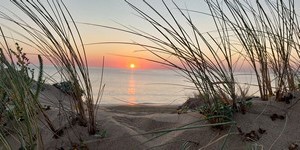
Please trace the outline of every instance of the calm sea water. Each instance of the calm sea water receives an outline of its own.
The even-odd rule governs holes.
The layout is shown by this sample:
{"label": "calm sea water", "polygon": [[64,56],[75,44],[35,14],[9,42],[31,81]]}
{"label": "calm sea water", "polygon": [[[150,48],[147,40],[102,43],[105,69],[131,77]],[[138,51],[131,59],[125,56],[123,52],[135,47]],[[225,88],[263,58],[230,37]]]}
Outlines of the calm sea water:
{"label": "calm sea water", "polygon": [[[191,88],[192,84],[187,82],[185,78],[181,76],[177,73],[171,70],[137,70],[125,69],[105,68],[104,71],[103,82],[105,85],[103,96],[101,100],[101,104],[165,104],[180,104],[184,102],[189,97],[193,96],[196,91]],[[93,89],[94,97],[96,97],[99,89],[99,85],[101,80],[101,68],[91,67],[90,70],[90,79],[92,83]],[[60,82],[62,79],[54,67],[49,66],[45,66],[44,70],[46,74],[45,78],[46,82],[52,84],[56,82]]]}
{"label": "calm sea water", "polygon": [[[169,104],[180,104],[186,101],[188,97],[192,96],[197,92],[192,88],[193,84],[187,82],[185,78],[181,76],[173,70],[137,70],[123,69],[105,68],[104,71],[103,82],[105,85],[103,96],[101,102],[101,104]],[[94,97],[97,97],[97,93],[99,88],[99,84],[101,79],[101,68],[96,68],[90,67],[90,78],[94,91],[93,90]],[[62,81],[62,79],[54,67],[50,66],[45,66],[44,70],[46,74],[44,78],[45,78],[46,82],[51,84]],[[256,79],[254,75],[249,73],[236,73],[235,75],[237,82],[241,83],[252,84],[256,84]],[[258,90],[257,86],[251,86],[248,93],[251,94],[258,95]],[[245,84],[240,84],[243,89],[249,88]]]}

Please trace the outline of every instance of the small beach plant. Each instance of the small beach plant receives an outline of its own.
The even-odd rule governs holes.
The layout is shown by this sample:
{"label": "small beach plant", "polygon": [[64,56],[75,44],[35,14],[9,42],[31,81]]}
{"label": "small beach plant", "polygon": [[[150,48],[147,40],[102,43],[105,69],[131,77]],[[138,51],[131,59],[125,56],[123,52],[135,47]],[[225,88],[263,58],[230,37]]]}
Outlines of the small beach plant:
{"label": "small beach plant", "polygon": [[[69,95],[73,96],[75,94],[74,92],[75,90],[73,85],[72,82],[68,81],[64,81],[59,83],[55,83],[52,85],[59,89],[63,92]],[[82,93],[81,97],[83,95],[84,91],[82,90],[81,94]]]}
{"label": "small beach plant", "polygon": [[[8,47],[0,47],[0,52],[0,98],[0,149],[11,149],[11,144],[15,144],[20,145],[19,149],[31,149],[42,148],[41,136],[39,131],[37,115],[39,114],[41,110],[40,104],[38,100],[38,96],[41,90],[43,82],[42,80],[42,60],[40,56],[38,56],[40,64],[40,70],[38,78],[38,81],[34,81],[33,70],[29,66],[29,61],[25,53],[22,52],[22,48],[16,43],[16,50],[13,50]],[[2,31],[1,29],[2,37],[5,37]],[[6,43],[5,38],[4,39],[4,43]],[[9,141],[6,139],[10,139]]]}

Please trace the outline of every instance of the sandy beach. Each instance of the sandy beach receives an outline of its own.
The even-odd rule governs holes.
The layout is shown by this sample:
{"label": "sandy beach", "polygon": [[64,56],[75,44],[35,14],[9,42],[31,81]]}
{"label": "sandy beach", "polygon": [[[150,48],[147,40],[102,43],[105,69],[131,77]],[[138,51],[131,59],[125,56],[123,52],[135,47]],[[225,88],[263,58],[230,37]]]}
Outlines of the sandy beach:
{"label": "sandy beach", "polygon": [[[238,113],[234,115],[235,124],[231,126],[227,126],[224,130],[220,130],[209,127],[205,127],[208,123],[200,113],[192,112],[178,115],[175,111],[177,106],[117,106],[105,107],[99,117],[100,122],[102,129],[107,129],[108,133],[108,137],[98,141],[96,145],[102,146],[106,149],[179,149],[183,148],[194,149],[246,149],[250,149],[254,148],[261,149],[289,149],[290,146],[298,143],[300,136],[295,132],[300,130],[300,122],[298,118],[300,111],[297,107],[300,107],[299,100],[294,99],[291,104],[286,104],[281,102],[269,101],[261,101],[257,99],[252,102],[252,107],[244,114]],[[254,131],[258,138],[249,139],[247,135]],[[272,120],[271,117],[274,114],[282,115],[284,118]],[[170,129],[178,129],[176,131],[161,133],[154,132],[166,130],[170,131]],[[196,127],[191,129],[178,130],[183,127]],[[237,126],[242,130],[242,134],[238,131]],[[266,132],[260,133],[259,129]]]}
{"label": "sandy beach", "polygon": [[[300,129],[300,120],[298,119],[300,112],[299,93],[293,93],[296,98],[292,99],[290,104],[272,101],[261,101],[258,99],[251,100],[252,105],[246,112],[246,114],[236,113],[233,119],[236,123],[227,126],[222,130],[217,129],[210,127],[204,116],[197,112],[189,112],[181,114],[177,114],[177,106],[173,105],[164,106],[138,105],[108,105],[100,106],[97,113],[97,126],[99,130],[96,135],[88,135],[87,127],[79,126],[76,120],[70,120],[70,116],[75,115],[68,111],[71,107],[67,108],[70,103],[71,97],[61,92],[51,85],[46,85],[41,95],[40,99],[43,105],[51,105],[50,110],[45,111],[56,128],[62,131],[61,137],[54,137],[52,132],[49,130],[44,121],[40,124],[41,134],[43,141],[44,149],[101,149],[106,150],[159,149],[221,149],[250,149],[254,148],[261,149],[288,149],[293,144],[298,145],[300,137],[298,132]],[[284,118],[277,117],[273,121],[270,117],[275,114]],[[255,136],[248,136],[253,132]],[[15,142],[12,137],[10,142]],[[64,105],[59,105],[59,103],[64,103]],[[42,114],[39,118],[43,119]],[[238,128],[243,132],[239,132]]]}

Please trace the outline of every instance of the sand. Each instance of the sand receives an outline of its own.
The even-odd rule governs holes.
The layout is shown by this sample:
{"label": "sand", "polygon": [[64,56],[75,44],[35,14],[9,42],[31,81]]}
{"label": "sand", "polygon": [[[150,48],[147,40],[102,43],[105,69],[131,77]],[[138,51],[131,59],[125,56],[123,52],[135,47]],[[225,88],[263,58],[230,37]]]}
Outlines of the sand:
{"label": "sand", "polygon": [[[253,148],[264,149],[287,149],[293,143],[300,144],[300,118],[300,110],[299,93],[293,93],[296,97],[288,104],[282,102],[268,101],[261,101],[258,99],[251,99],[252,106],[246,112],[246,114],[236,113],[234,117],[235,124],[231,126],[227,126],[224,130],[221,130],[209,127],[205,117],[197,112],[190,112],[182,114],[177,114],[176,108],[179,106],[171,105],[164,106],[138,105],[133,106],[127,105],[100,105],[97,114],[97,119],[98,135],[87,135],[87,127],[82,127],[77,124],[70,126],[70,117],[73,113],[66,111],[71,109],[70,104],[71,97],[61,92],[53,86],[46,85],[40,99],[43,105],[50,105],[52,109],[45,111],[56,128],[64,131],[63,135],[57,139],[53,138],[53,134],[49,130],[42,122],[40,126],[45,149],[70,149],[70,148],[114,150],[153,149],[179,149],[183,148],[196,149],[207,149],[207,150],[224,148],[227,149],[249,149]],[[253,130],[258,135],[259,139],[252,141],[245,136],[248,133]],[[273,121],[270,117],[275,113],[284,116],[284,119],[277,119]],[[237,125],[241,129],[244,135],[240,134],[237,129]],[[258,133],[259,128],[266,131],[262,134]],[[192,127],[189,129],[179,130],[183,127]],[[60,102],[65,105],[59,105]]]}

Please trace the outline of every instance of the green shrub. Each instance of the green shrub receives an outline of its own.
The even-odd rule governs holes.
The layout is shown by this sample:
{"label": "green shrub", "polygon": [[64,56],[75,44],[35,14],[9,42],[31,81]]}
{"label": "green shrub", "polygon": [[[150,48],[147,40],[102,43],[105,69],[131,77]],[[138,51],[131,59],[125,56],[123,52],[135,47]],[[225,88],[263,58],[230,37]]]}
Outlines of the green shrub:
{"label": "green shrub", "polygon": [[210,106],[208,105],[207,104],[199,107],[198,110],[201,114],[205,115],[209,122],[212,123],[220,123],[232,121],[232,118],[235,111],[231,105],[222,103],[223,102],[217,102],[219,103],[214,103],[214,104]]}
{"label": "green shrub", "polygon": [[[74,83],[73,83],[70,81],[65,81],[61,82],[53,84],[53,86],[54,86],[63,92],[69,95],[73,96],[75,94],[74,92],[75,90]],[[84,92],[81,88],[82,93],[81,91],[81,97],[84,93]]]}

